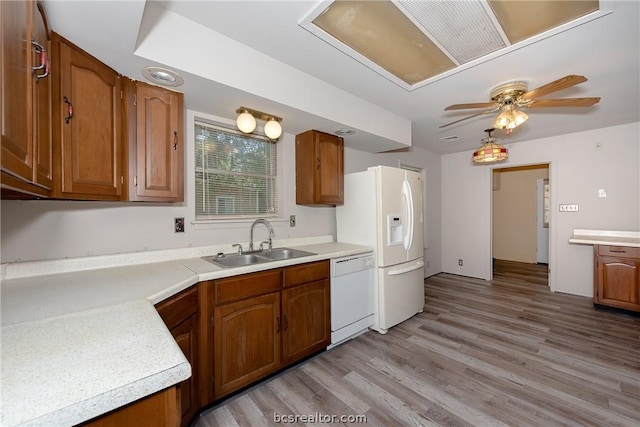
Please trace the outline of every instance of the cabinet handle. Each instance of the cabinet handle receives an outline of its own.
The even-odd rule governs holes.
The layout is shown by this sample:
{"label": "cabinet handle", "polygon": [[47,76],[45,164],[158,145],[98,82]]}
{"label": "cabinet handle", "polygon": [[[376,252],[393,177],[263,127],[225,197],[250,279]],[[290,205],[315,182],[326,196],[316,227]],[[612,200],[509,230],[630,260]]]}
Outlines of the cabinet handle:
{"label": "cabinet handle", "polygon": [[39,70],[44,70],[44,74],[35,74],[36,79],[40,79],[48,76],[49,74],[50,63],[48,57],[48,55],[45,48],[34,40],[32,40],[31,43],[34,47],[36,52],[39,56],[40,65],[32,67],[32,71],[35,72]]}
{"label": "cabinet handle", "polygon": [[626,253],[626,250],[615,250],[611,249],[610,251],[609,249],[609,252],[616,253]]}
{"label": "cabinet handle", "polygon": [[281,329],[281,323],[279,315],[277,318],[276,316],[277,328],[276,333],[280,333]]}
{"label": "cabinet handle", "polygon": [[177,131],[175,131],[173,132],[174,136],[174,139],[173,150],[177,150],[178,140],[178,135]]}
{"label": "cabinet handle", "polygon": [[320,159],[318,156],[317,160],[317,164],[316,168],[319,169],[320,169],[320,164],[321,166]]}
{"label": "cabinet handle", "polygon": [[288,321],[286,313],[283,317],[283,321],[284,325],[283,327],[283,331],[287,331],[288,327]]}
{"label": "cabinet handle", "polygon": [[63,102],[67,104],[68,106],[67,108],[68,112],[68,116],[64,118],[65,123],[68,124],[73,116],[73,106],[72,104],[66,96],[63,97]]}

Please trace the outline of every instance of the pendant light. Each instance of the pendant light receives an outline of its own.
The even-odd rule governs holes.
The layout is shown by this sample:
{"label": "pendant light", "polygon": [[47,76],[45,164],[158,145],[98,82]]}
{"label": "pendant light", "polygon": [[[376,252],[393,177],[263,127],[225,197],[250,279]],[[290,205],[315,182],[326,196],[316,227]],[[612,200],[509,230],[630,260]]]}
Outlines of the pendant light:
{"label": "pendant light", "polygon": [[485,164],[494,163],[506,160],[508,157],[508,152],[507,148],[496,143],[496,139],[490,135],[496,129],[493,128],[484,130],[489,136],[482,139],[483,145],[473,152],[473,163],[478,164]]}

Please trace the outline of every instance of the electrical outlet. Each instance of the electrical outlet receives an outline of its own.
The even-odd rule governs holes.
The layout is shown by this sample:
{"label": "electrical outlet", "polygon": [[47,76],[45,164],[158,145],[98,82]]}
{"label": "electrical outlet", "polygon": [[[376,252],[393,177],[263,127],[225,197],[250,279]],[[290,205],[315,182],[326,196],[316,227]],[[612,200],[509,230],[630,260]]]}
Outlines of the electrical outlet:
{"label": "electrical outlet", "polygon": [[296,216],[294,215],[290,215],[290,227],[295,227],[296,225]]}
{"label": "electrical outlet", "polygon": [[428,261],[426,261],[426,268],[429,269],[430,267],[430,262]]}
{"label": "electrical outlet", "polygon": [[458,265],[461,266],[463,266],[463,259],[459,259],[458,261]]}
{"label": "electrical outlet", "polygon": [[185,231],[184,224],[184,217],[175,217],[174,220],[174,232],[177,233],[181,233]]}

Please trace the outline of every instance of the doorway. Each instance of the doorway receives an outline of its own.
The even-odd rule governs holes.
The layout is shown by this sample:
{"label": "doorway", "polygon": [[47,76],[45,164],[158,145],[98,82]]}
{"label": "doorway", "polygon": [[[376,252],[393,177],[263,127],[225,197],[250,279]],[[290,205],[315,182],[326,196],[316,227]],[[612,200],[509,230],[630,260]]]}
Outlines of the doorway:
{"label": "doorway", "polygon": [[549,242],[549,213],[550,199],[549,182],[550,164],[537,164],[531,165],[492,169],[492,278],[496,269],[506,266],[510,269],[521,270],[524,276],[533,270],[529,267],[536,267],[536,283],[540,283],[540,272],[544,273],[545,284],[548,278]]}

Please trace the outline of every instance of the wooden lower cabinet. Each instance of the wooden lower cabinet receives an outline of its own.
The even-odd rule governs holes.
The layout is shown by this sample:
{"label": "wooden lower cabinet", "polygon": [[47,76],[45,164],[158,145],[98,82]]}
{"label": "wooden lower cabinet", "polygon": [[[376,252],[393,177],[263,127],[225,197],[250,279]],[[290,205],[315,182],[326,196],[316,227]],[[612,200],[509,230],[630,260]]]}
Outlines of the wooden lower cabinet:
{"label": "wooden lower cabinet", "polygon": [[214,368],[211,375],[215,386],[213,400],[219,399],[314,353],[322,350],[330,344],[330,305],[329,260],[232,277],[208,282],[206,294],[210,301],[209,311],[213,317],[211,324],[213,343],[206,363]]}
{"label": "wooden lower cabinet", "polygon": [[202,282],[157,305],[157,310],[192,366],[192,377],[178,385],[182,410],[182,427],[189,425],[199,411],[216,401],[327,347],[330,343],[330,274],[329,261],[325,260]]}
{"label": "wooden lower cabinet", "polygon": [[156,309],[167,326],[192,368],[192,373],[191,377],[177,385],[179,391],[181,427],[188,426],[198,413],[200,409],[198,394],[199,371],[198,366],[198,344],[199,340],[198,329],[198,291],[197,287],[192,287],[156,305]]}
{"label": "wooden lower cabinet", "polygon": [[214,337],[215,359],[215,394],[217,398],[239,389],[277,370],[281,366],[280,347],[281,320],[280,315],[280,293],[276,292],[215,307]]}
{"label": "wooden lower cabinet", "polygon": [[82,424],[79,426],[86,427],[176,427],[180,425],[179,407],[178,396],[179,392],[176,387],[171,387],[156,393]]}
{"label": "wooden lower cabinet", "polygon": [[640,248],[597,245],[594,248],[594,264],[595,268],[594,281],[594,303],[619,308],[636,311],[640,311]]}

